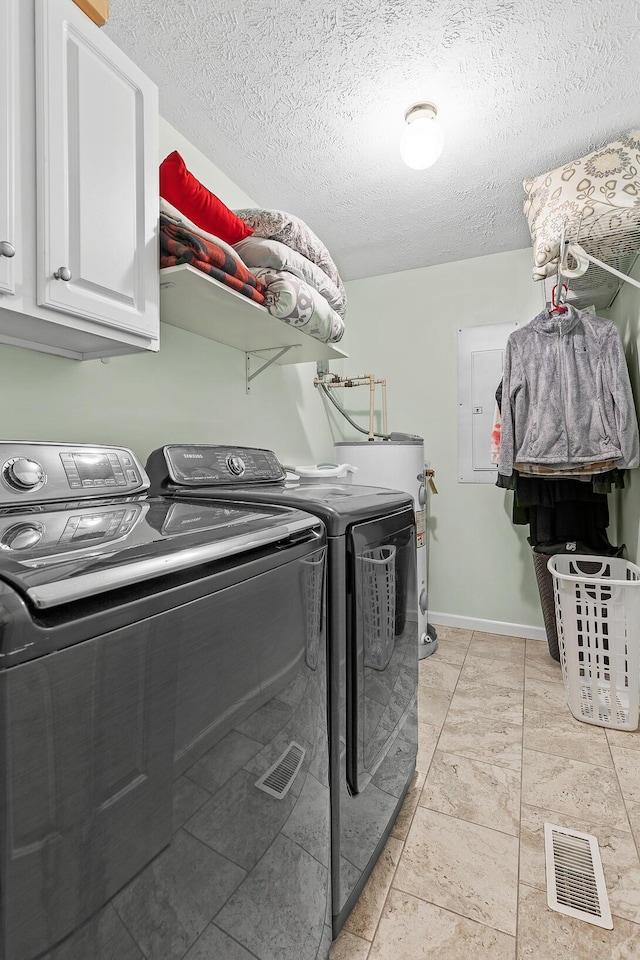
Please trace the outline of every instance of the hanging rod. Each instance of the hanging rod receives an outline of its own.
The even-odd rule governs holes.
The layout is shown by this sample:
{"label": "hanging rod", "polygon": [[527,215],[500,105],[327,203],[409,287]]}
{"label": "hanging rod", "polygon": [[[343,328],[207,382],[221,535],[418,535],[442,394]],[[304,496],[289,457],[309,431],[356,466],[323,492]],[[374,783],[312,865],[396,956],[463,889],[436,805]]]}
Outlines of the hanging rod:
{"label": "hanging rod", "polygon": [[[559,249],[559,254],[556,281],[556,291],[555,302],[559,304],[563,303],[565,299],[563,295],[563,282],[564,270],[566,262],[566,256],[569,243],[566,238],[566,223],[563,223],[560,240]],[[553,291],[551,297],[553,301]],[[568,283],[567,286],[567,294],[568,292]]]}
{"label": "hanging rod", "polygon": [[637,280],[619,271],[611,266],[588,253],[578,244],[573,244],[571,245],[577,247],[582,255],[591,262],[596,265],[625,282],[629,283],[638,288],[640,288],[640,281]]}

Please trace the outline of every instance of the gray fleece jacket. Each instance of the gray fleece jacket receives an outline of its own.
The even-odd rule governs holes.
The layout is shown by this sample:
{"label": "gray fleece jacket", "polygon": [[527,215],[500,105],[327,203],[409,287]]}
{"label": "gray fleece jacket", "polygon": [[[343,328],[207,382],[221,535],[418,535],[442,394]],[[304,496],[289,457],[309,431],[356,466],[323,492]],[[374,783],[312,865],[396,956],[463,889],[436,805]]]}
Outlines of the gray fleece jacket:
{"label": "gray fleece jacket", "polygon": [[615,459],[618,468],[633,468],[639,465],[639,446],[638,427],[632,392],[620,337],[613,322],[579,311],[568,304],[568,312],[551,316],[545,311],[509,336],[505,354],[502,401],[502,428],[498,469],[500,474],[511,475],[514,463],[527,463],[576,465]]}

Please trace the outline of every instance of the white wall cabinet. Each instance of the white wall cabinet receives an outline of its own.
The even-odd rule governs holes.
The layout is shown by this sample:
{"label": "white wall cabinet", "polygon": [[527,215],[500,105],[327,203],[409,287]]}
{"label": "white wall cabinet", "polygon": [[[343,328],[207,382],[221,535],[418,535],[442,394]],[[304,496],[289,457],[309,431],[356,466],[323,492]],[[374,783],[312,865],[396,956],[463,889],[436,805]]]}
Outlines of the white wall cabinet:
{"label": "white wall cabinet", "polygon": [[15,71],[13,39],[13,10],[10,4],[2,3],[0,9],[0,140],[8,145],[6,150],[0,150],[0,294],[14,294],[14,285],[15,225],[13,184],[14,184],[14,151],[13,147],[14,113],[14,85]]}
{"label": "white wall cabinet", "polygon": [[[0,122],[7,131],[6,151],[9,183],[13,178],[16,227],[15,257],[11,258],[12,285],[0,285],[0,341],[82,359],[159,349],[159,297],[157,231],[157,91],[155,85],[69,0],[9,0],[1,5],[15,40],[13,64],[8,64],[7,103],[0,106]],[[6,229],[0,213],[0,232]]]}

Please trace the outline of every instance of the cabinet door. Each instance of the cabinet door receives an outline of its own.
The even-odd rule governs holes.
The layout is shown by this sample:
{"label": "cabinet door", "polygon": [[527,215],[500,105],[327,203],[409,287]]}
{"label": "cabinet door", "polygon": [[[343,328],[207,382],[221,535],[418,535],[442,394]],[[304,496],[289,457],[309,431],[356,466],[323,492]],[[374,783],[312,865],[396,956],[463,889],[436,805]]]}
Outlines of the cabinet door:
{"label": "cabinet door", "polygon": [[38,304],[112,326],[157,337],[159,323],[158,302],[159,292],[157,238],[157,91],[155,85],[69,0],[36,0],[37,209],[37,244]]}
{"label": "cabinet door", "polygon": [[13,107],[15,86],[15,53],[14,12],[12,3],[1,3],[0,8],[0,260],[0,294],[11,294],[15,292],[13,269],[13,253],[16,247],[14,198],[15,192],[15,148],[16,138],[14,109]]}

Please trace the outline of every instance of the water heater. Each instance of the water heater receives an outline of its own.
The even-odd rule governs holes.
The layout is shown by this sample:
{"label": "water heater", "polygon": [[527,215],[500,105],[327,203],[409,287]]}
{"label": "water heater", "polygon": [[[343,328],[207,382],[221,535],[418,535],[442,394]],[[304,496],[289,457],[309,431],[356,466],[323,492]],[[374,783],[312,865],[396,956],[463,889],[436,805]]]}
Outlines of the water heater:
{"label": "water heater", "polygon": [[337,463],[348,463],[358,468],[351,481],[356,484],[391,488],[405,492],[413,498],[416,519],[417,575],[417,594],[416,601],[419,635],[419,652],[421,659],[437,649],[437,638],[428,631],[427,614],[427,550],[424,442],[421,437],[410,436],[401,440],[352,441],[338,442],[334,445],[334,457]]}

